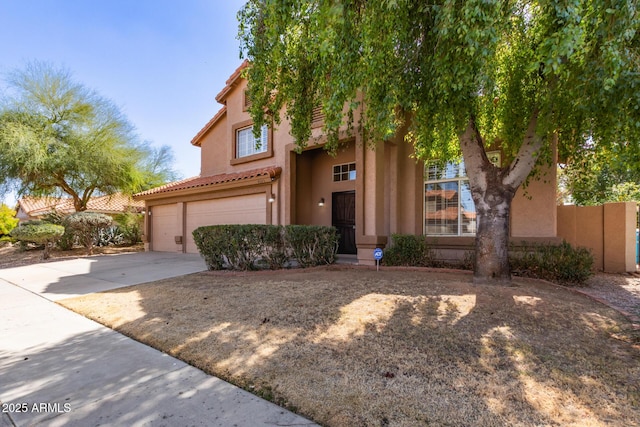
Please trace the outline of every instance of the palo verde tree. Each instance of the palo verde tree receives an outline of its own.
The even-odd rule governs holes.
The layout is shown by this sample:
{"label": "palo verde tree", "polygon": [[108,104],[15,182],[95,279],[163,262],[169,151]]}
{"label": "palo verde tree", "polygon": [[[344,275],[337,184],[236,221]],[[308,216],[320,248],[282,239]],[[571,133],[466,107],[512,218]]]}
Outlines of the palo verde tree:
{"label": "palo verde tree", "polygon": [[[334,150],[339,143],[339,129],[346,121],[372,145],[389,137],[408,125],[407,141],[413,144],[418,158],[450,161],[463,157],[478,218],[474,275],[475,282],[509,282],[508,245],[510,205],[516,191],[541,164],[552,162],[555,144],[561,157],[568,158],[588,140],[600,146],[620,141],[637,141],[640,134],[639,12],[634,0],[567,0],[545,1],[510,0],[426,1],[398,0],[250,0],[239,13],[241,49],[252,64],[248,69],[250,111],[256,126],[280,122],[279,112],[284,111],[300,148],[309,141],[313,108],[320,105],[326,118],[323,130],[328,134],[327,149]],[[487,159],[486,148],[497,144],[503,152],[504,165],[495,166]],[[361,110],[363,118],[354,123],[354,111]]]}
{"label": "palo verde tree", "polygon": [[131,193],[158,185],[173,177],[170,165],[158,165],[156,159],[161,160],[172,157],[166,146],[156,151],[147,144],[138,143],[133,127],[122,113],[112,102],[73,80],[69,72],[63,69],[57,69],[46,63],[35,62],[27,65],[25,69],[15,71],[8,76],[8,94],[0,106],[0,174],[3,178],[2,187],[15,186],[19,193],[40,196],[59,196],[66,194],[72,197],[76,211],[83,211],[93,194],[107,194],[119,191]]}

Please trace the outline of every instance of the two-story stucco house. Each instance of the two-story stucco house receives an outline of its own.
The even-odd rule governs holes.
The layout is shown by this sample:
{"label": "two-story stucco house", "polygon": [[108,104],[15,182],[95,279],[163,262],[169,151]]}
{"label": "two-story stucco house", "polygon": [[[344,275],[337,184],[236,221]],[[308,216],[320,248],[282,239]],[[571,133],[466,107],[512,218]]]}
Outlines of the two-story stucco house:
{"label": "two-story stucco house", "polygon": [[[413,148],[399,135],[394,139],[377,143],[374,148],[363,146],[358,133],[346,134],[336,157],[331,157],[322,147],[321,116],[316,117],[312,140],[302,154],[297,154],[285,119],[277,129],[264,128],[259,141],[255,140],[245,98],[246,81],[240,76],[246,62],[232,74],[216,99],[223,106],[190,142],[201,150],[201,176],[172,183],[137,194],[134,199],[144,200],[147,207],[146,233],[149,250],[197,252],[191,232],[201,225],[249,223],[335,225],[341,234],[339,253],[356,254],[360,263],[373,263],[373,248],[386,245],[392,233],[425,234],[441,249],[440,254],[445,258],[455,256],[454,251],[472,246],[476,226],[475,213],[463,167],[454,164],[442,169],[412,158]],[[557,241],[556,177],[554,168],[550,168],[542,180],[532,180],[525,194],[521,190],[512,203],[511,236],[515,240]],[[500,152],[490,153],[500,162]]]}

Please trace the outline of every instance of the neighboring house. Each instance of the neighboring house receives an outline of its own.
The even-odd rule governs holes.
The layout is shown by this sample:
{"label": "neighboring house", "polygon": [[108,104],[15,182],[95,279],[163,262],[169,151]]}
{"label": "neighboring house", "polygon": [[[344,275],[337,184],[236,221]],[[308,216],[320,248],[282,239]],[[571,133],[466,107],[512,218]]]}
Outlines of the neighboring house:
{"label": "neighboring house", "polygon": [[[49,214],[54,212],[62,214],[70,214],[75,212],[73,198],[34,197],[30,195],[19,199],[16,216],[21,222],[31,220],[40,219]],[[134,200],[129,196],[119,193],[115,193],[117,194],[92,197],[87,204],[87,211],[113,215],[126,212],[134,212],[141,213],[144,209],[144,202]]]}
{"label": "neighboring house", "polygon": [[[201,150],[201,176],[172,183],[134,195],[134,199],[144,201],[148,215],[145,227],[148,250],[197,253],[192,231],[202,225],[250,223],[334,225],[341,234],[339,253],[356,254],[360,263],[373,263],[373,248],[387,246],[393,233],[426,234],[431,242],[438,247],[441,258],[461,258],[473,245],[477,219],[462,165],[449,165],[442,169],[412,158],[413,148],[400,134],[391,140],[377,143],[373,149],[364,145],[357,131],[352,136],[345,133],[336,157],[332,157],[322,149],[323,137],[321,133],[322,114],[314,115],[313,136],[307,148],[298,155],[286,120],[276,129],[263,128],[258,142],[254,138],[245,93],[247,81],[240,76],[246,61],[230,77],[216,99],[223,106],[190,142]],[[531,181],[525,192],[521,189],[513,200],[510,231],[513,241],[560,242],[557,233],[556,185],[555,166],[545,170],[543,179]],[[490,158],[499,163],[501,153],[493,152]]]}

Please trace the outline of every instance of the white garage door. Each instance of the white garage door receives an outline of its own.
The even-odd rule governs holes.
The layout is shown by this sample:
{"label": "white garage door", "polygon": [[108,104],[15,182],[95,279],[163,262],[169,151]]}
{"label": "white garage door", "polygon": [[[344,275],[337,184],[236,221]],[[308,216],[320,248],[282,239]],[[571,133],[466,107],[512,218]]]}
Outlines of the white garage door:
{"label": "white garage door", "polygon": [[175,236],[182,234],[178,230],[177,205],[174,204],[153,206],[151,209],[152,233],[151,240],[151,248],[153,251],[166,252],[175,252],[177,248],[175,241]]}
{"label": "white garage door", "polygon": [[266,224],[266,202],[264,193],[257,194],[194,202],[187,203],[186,226],[186,240],[187,244],[186,249],[188,253],[198,253],[192,234],[193,230],[201,226],[210,225],[233,224]]}

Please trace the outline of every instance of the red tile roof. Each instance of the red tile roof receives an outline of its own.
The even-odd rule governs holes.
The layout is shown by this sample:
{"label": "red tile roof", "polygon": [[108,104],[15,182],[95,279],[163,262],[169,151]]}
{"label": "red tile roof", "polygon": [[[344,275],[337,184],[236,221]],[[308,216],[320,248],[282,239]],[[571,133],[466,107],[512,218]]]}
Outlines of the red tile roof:
{"label": "red tile roof", "polygon": [[195,146],[201,146],[201,142],[200,139],[217,123],[220,118],[224,116],[227,110],[226,107],[226,96],[236,85],[242,74],[242,71],[249,66],[248,60],[245,60],[230,76],[225,83],[225,87],[216,95],[216,101],[224,105],[204,127],[195,135],[191,141],[191,144]]}
{"label": "red tile roof", "polygon": [[[38,217],[54,211],[65,214],[75,213],[75,209],[72,198],[35,197],[31,196],[26,196],[18,200],[19,208],[30,217]],[[140,213],[144,207],[144,203],[140,201],[135,201],[129,196],[117,192],[116,194],[92,197],[87,204],[87,211],[105,213],[121,213],[132,209]]]}
{"label": "red tile roof", "polygon": [[227,94],[235,85],[237,81],[241,76],[243,70],[248,67],[249,63],[246,59],[232,74],[226,82],[225,87],[220,91],[216,97],[216,101],[220,103],[224,103],[224,100]]}
{"label": "red tile roof", "polygon": [[54,207],[58,211],[57,207],[65,202],[65,198],[43,197],[24,196],[18,200],[18,208],[20,209],[28,215],[39,211],[46,210],[51,211]]}
{"label": "red tile roof", "polygon": [[457,196],[458,192],[457,190],[445,190],[440,189],[436,190],[426,190],[425,192],[425,196],[428,197],[438,197],[449,200],[452,199]]}
{"label": "red tile roof", "polygon": [[269,178],[273,180],[279,177],[282,171],[281,167],[272,166],[263,168],[234,173],[227,173],[209,176],[198,176],[171,183],[133,195],[137,199],[146,199],[146,196],[174,192],[191,189],[210,187],[214,187],[217,185],[232,183],[240,183],[254,179],[261,178]]}
{"label": "red tile roof", "polygon": [[140,213],[144,207],[144,202],[134,200],[131,196],[120,193],[115,193],[115,194],[96,197],[92,197],[87,204],[87,210],[91,211],[107,213],[117,213],[127,211],[125,210],[133,208]]}

